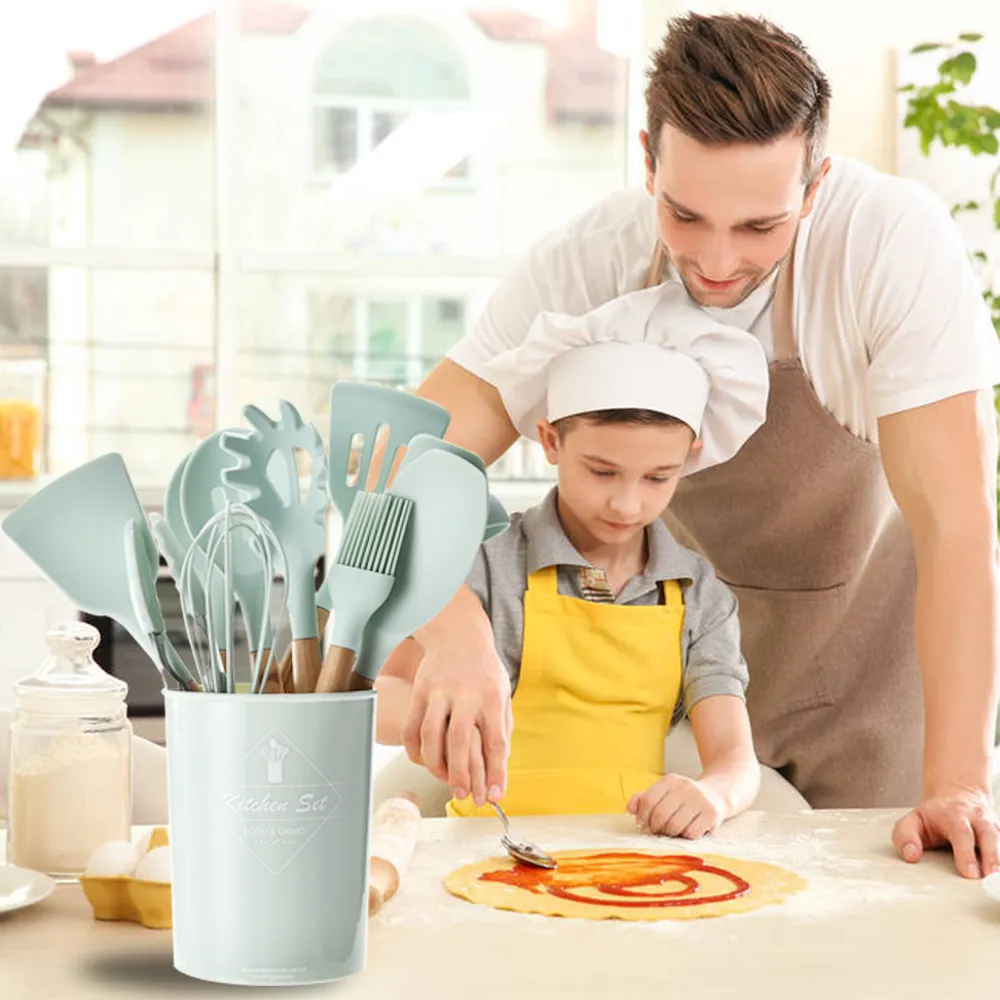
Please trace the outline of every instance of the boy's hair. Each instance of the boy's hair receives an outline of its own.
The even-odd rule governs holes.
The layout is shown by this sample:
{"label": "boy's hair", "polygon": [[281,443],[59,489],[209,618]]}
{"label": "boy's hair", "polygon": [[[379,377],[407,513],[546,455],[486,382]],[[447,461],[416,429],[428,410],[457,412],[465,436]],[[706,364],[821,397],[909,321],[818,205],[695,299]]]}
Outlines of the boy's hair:
{"label": "boy's hair", "polygon": [[625,408],[593,411],[565,417],[553,422],[553,426],[561,438],[570,430],[580,422],[603,425],[603,424],[624,423],[646,426],[650,425],[669,426],[684,423],[678,418],[647,409]]}
{"label": "boy's hair", "polygon": [[789,134],[802,134],[806,147],[804,183],[811,184],[824,157],[831,91],[828,80],[799,39],[763,18],[732,14],[709,16],[691,13],[671,20],[660,48],[653,55],[645,94],[650,155],[655,159],[663,126],[668,124],[694,140],[710,146],[744,143],[766,144]]}

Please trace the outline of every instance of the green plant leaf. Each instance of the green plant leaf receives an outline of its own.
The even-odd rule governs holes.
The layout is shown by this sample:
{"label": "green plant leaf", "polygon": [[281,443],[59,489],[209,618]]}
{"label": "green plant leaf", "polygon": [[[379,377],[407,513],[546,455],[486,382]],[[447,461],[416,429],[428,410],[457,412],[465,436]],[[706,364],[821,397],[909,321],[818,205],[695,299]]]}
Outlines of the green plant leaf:
{"label": "green plant leaf", "polygon": [[961,33],[958,37],[960,41],[969,42],[978,42],[982,40],[984,36],[980,33]]}
{"label": "green plant leaf", "polygon": [[979,203],[974,201],[968,201],[964,203],[958,203],[953,206],[951,210],[951,215],[954,217],[962,212],[975,211],[980,207]]}
{"label": "green plant leaf", "polygon": [[965,84],[969,83],[976,71],[977,63],[975,56],[969,52],[962,52],[951,60],[952,64],[951,75]]}
{"label": "green plant leaf", "polygon": [[916,85],[911,83],[901,86],[897,88],[898,92],[902,93],[907,92],[911,92],[916,89]]}
{"label": "green plant leaf", "polygon": [[988,258],[985,252],[981,250],[977,250],[972,253],[972,257],[982,263],[988,263]]}
{"label": "green plant leaf", "polygon": [[917,45],[910,50],[913,55],[919,54],[930,51],[942,48],[944,46],[940,43],[922,43]]}
{"label": "green plant leaf", "polygon": [[993,219],[995,228],[1000,230],[1000,198],[994,202],[993,209]]}
{"label": "green plant leaf", "polygon": [[980,151],[989,155],[994,156],[1000,151],[1000,142],[995,134],[991,134],[979,136],[979,145]]}
{"label": "green plant leaf", "polygon": [[984,119],[984,123],[989,130],[1000,130],[1000,110],[989,107],[979,109]]}

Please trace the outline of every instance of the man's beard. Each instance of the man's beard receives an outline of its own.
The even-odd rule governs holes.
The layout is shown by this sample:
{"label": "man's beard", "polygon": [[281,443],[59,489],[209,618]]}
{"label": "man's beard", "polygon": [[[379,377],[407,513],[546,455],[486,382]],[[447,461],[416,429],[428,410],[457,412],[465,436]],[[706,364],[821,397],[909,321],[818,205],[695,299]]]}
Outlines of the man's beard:
{"label": "man's beard", "polygon": [[711,308],[735,308],[744,302],[759,288],[770,280],[789,257],[795,245],[794,240],[788,250],[768,271],[760,275],[756,275],[747,285],[740,295],[739,299],[724,306],[718,306],[709,301],[703,301],[699,291],[703,294],[702,290],[692,286],[686,279],[680,267],[678,267],[669,249],[663,245],[673,271],[683,284],[689,296],[700,306]]}

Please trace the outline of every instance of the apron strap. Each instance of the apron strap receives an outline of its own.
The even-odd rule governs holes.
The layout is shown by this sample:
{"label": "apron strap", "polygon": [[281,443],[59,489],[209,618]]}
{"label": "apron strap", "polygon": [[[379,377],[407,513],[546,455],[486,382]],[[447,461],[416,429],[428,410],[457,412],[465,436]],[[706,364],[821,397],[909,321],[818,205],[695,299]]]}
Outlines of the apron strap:
{"label": "apron strap", "polygon": [[663,605],[670,607],[682,607],[684,604],[682,589],[679,580],[662,580],[660,584]]}
{"label": "apron strap", "polygon": [[798,354],[794,329],[794,310],[793,277],[796,239],[792,245],[780,266],[775,283],[775,288],[771,306],[771,323],[775,361],[797,360]]}
{"label": "apron strap", "polygon": [[558,567],[554,565],[543,567],[528,575],[527,582],[527,591],[548,596],[556,596],[558,592]]}
{"label": "apron strap", "polygon": [[650,288],[660,284],[665,280],[668,261],[667,255],[661,241],[657,239],[644,280],[643,288]]}

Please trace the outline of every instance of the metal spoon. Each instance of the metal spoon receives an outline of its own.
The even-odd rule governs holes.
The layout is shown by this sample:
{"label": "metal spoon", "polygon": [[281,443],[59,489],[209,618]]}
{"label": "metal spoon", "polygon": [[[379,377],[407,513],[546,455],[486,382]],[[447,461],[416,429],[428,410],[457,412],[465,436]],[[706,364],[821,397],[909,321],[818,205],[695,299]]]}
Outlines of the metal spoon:
{"label": "metal spoon", "polygon": [[535,845],[528,842],[520,842],[513,839],[508,818],[500,806],[496,803],[491,803],[504,824],[505,832],[501,838],[501,844],[512,857],[529,865],[547,869],[557,869],[557,863],[554,858],[544,852]]}

